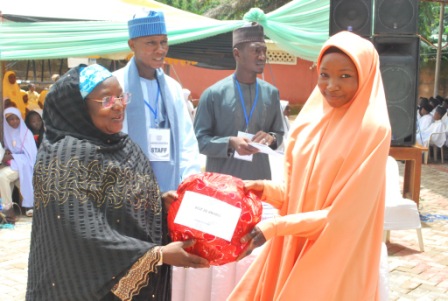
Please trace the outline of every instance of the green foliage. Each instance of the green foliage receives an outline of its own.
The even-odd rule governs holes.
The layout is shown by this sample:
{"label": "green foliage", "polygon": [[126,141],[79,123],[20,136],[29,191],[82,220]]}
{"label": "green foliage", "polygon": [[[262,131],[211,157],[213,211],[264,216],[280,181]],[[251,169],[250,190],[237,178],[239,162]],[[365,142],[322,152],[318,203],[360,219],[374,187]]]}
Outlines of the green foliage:
{"label": "green foliage", "polygon": [[[437,47],[439,30],[440,18],[440,14],[441,4],[437,2],[431,2],[421,1],[419,5],[419,11],[418,30],[422,41],[420,49],[420,55],[422,64],[427,62],[436,60],[437,52]],[[442,60],[448,60],[448,52],[446,48],[446,41],[442,41]],[[448,33],[448,18],[444,12],[443,23],[444,33]]]}
{"label": "green foliage", "polygon": [[177,8],[201,15],[206,15],[210,17],[222,20],[239,20],[243,18],[244,14],[254,7],[258,7],[267,13],[276,9],[291,1],[292,0],[158,0],[158,2],[164,3]]}
{"label": "green foliage", "polygon": [[212,9],[218,6],[223,2],[226,0],[159,0],[157,1],[186,11],[188,11],[197,14],[202,15],[211,9]]}
{"label": "green foliage", "polygon": [[418,31],[422,37],[430,37],[434,29],[438,26],[439,12],[439,4],[432,2],[420,2],[419,9],[419,14]]}

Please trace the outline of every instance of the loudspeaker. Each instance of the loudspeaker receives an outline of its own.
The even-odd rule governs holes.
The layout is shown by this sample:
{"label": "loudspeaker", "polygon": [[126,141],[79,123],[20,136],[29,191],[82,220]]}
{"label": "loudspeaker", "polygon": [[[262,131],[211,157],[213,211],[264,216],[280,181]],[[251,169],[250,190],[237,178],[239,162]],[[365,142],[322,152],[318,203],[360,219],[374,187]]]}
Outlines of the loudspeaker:
{"label": "loudspeaker", "polygon": [[351,31],[361,36],[371,36],[372,18],[372,0],[330,0],[330,25],[329,32],[330,36],[340,31],[347,30]]}
{"label": "loudspeaker", "polygon": [[417,34],[418,22],[418,0],[375,0],[374,34]]}
{"label": "loudspeaker", "polygon": [[385,36],[373,36],[373,42],[380,58],[380,67],[392,130],[392,139],[391,144],[394,146],[411,146],[415,144],[416,122],[416,101],[418,97],[419,59],[420,40],[419,36],[387,35]]}

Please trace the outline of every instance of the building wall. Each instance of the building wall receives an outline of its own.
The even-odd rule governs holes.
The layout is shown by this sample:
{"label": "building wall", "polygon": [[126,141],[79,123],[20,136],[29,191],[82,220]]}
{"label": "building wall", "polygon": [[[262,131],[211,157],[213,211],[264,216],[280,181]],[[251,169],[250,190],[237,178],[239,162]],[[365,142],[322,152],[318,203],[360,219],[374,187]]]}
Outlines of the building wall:
{"label": "building wall", "polygon": [[[420,66],[419,79],[418,96],[427,97],[436,96],[434,95],[435,73],[435,61],[430,61],[425,63],[421,61]],[[439,84],[436,95],[439,95],[445,98],[448,98],[448,61],[442,60],[440,65]]]}
{"label": "building wall", "polygon": [[[292,106],[301,107],[304,103],[315,86],[317,82],[317,73],[316,68],[313,63],[308,61],[297,59],[297,63],[293,65],[271,64],[266,66],[265,71],[263,75],[265,80],[276,86],[279,90],[281,99],[290,101]],[[25,83],[30,82],[36,83],[38,92],[51,83],[51,74],[58,73],[64,74],[68,69],[66,60],[57,59],[59,60],[47,60],[2,62],[3,73],[7,70],[12,70],[16,71],[18,79]],[[176,79],[185,87],[192,91],[192,95],[194,99],[198,99],[204,90],[209,86],[229,75],[232,74],[233,70],[225,70],[227,71],[206,69],[178,63],[171,64],[169,70],[170,75]],[[420,61],[420,66],[417,102],[418,97],[422,96],[427,97],[433,96],[434,89],[435,67],[435,61],[424,62]],[[448,97],[448,61],[442,60],[440,68],[440,77],[439,81],[438,94],[444,97]],[[127,62],[120,62],[120,66],[113,66],[110,60],[105,60],[99,59],[98,63],[112,70],[122,67]]]}
{"label": "building wall", "polygon": [[[286,65],[274,64],[266,66],[262,78],[274,85],[279,89],[281,99],[290,101],[291,105],[300,108],[306,101],[315,86],[317,82],[317,73],[315,65],[311,62],[298,59],[296,65]],[[197,100],[205,89],[209,86],[234,72],[230,71],[213,70],[178,64],[174,64],[170,69],[170,75],[177,79],[182,85],[192,91],[193,98]],[[431,61],[426,63],[421,62],[420,67],[417,99],[415,101],[417,105],[418,97],[422,96],[427,97],[433,96],[434,89],[435,67],[435,62]],[[444,97],[448,97],[448,61],[442,61],[441,64],[438,94]]]}
{"label": "building wall", "polygon": [[[298,59],[296,65],[290,65],[272,64],[266,65],[264,72],[260,77],[278,88],[280,93],[280,98],[284,100],[288,100],[292,106],[300,106],[304,104],[317,82],[317,74],[316,69],[312,62]],[[169,72],[171,76],[180,82],[183,87],[189,89],[192,93],[193,99],[198,100],[203,91],[208,87],[227,76],[231,75],[235,71],[231,70],[215,70],[196,67],[191,65],[181,64],[174,64],[169,67]]]}

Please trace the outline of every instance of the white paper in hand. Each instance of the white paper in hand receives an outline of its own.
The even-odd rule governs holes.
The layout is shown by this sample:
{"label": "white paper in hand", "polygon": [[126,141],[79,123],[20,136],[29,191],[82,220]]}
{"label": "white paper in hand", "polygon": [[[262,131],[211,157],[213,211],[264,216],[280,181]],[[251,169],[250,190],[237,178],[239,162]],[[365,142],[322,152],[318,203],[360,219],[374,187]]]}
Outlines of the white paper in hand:
{"label": "white paper in hand", "polygon": [[[247,161],[252,161],[253,157],[253,155],[239,155],[237,151],[235,151],[234,154],[234,158]],[[238,131],[238,133],[237,137],[240,137],[247,138],[250,140],[252,139],[254,135],[252,134],[240,131]]]}

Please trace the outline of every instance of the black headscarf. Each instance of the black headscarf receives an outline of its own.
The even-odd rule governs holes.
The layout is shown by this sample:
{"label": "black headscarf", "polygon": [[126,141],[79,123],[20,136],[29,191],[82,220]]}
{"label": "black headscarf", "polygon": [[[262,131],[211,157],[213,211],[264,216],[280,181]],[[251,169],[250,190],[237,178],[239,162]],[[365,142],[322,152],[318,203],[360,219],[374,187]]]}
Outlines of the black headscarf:
{"label": "black headscarf", "polygon": [[[122,133],[112,135],[104,134],[94,126],[88,114],[86,105],[79,91],[79,67],[72,69],[53,85],[46,98],[43,117],[46,129],[46,134],[39,150],[34,172],[33,183],[35,190],[35,201],[28,275],[27,300],[106,300],[111,295],[110,290],[127,272],[136,261],[153,247],[166,244],[168,239],[165,217],[162,207],[160,193],[148,159],[137,145]],[[156,300],[170,300],[170,277],[169,266],[164,265],[149,274],[149,283],[134,300],[147,299],[154,294]]]}
{"label": "black headscarf", "polygon": [[42,141],[44,133],[44,127],[42,122],[42,127],[36,133],[32,127],[31,122],[31,117],[34,115],[36,115],[43,121],[41,114],[42,114],[35,110],[31,110],[26,114],[25,121],[26,126],[32,131],[34,135],[37,135],[36,146],[39,147]]}
{"label": "black headscarf", "polygon": [[105,146],[119,143],[125,136],[123,133],[113,134],[112,135],[104,133],[94,126],[87,111],[87,107],[79,89],[79,73],[84,64],[70,70],[59,79],[51,88],[46,97],[43,113],[43,118],[45,126],[47,139],[53,143],[69,135],[79,139],[85,139],[97,144]]}

